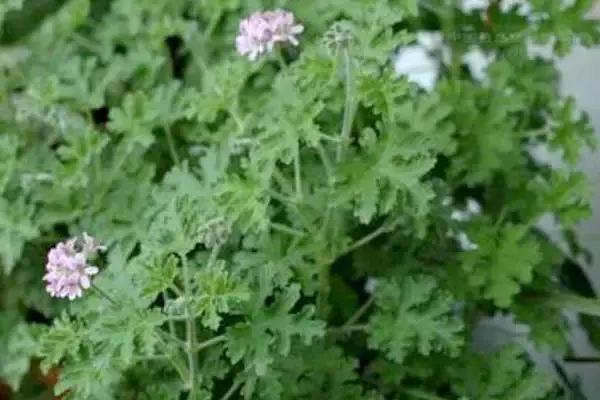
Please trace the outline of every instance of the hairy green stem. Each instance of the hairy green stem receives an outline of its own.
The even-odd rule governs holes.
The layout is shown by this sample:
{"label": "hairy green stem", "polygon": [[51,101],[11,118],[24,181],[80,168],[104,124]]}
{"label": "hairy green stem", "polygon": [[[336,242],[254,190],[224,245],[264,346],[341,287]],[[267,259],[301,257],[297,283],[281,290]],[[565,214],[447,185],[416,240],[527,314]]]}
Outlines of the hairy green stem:
{"label": "hairy green stem", "polygon": [[[309,232],[314,233],[314,228],[308,221],[306,217],[300,210],[298,206],[298,200],[287,201],[289,202],[284,202],[286,206],[288,206],[296,215],[300,220],[304,226]],[[287,192],[289,196],[294,196],[295,193],[294,190],[284,175],[276,167],[273,172],[273,177],[284,191]]]}
{"label": "hairy green stem", "polygon": [[288,181],[288,180],[279,169],[275,167],[273,171],[273,178],[275,179],[282,190],[288,193],[291,197],[294,193],[294,191],[292,186]]}
{"label": "hairy green stem", "polygon": [[191,400],[195,400],[196,396],[196,384],[197,364],[196,349],[197,345],[196,328],[196,324],[194,314],[191,305],[190,300],[192,296],[191,278],[186,256],[185,254],[179,254],[181,261],[183,284],[184,282],[184,290],[186,309],[186,351],[188,360],[189,382],[190,389],[188,399]]}
{"label": "hairy green stem", "polygon": [[302,190],[301,164],[300,155],[300,145],[299,141],[296,145],[294,159],[294,176],[296,196],[300,201],[303,197]]}
{"label": "hairy green stem", "polygon": [[341,329],[345,329],[356,324],[361,317],[365,314],[374,302],[374,298],[372,295],[362,306],[357,309],[357,310],[347,321],[341,328]]}
{"label": "hairy green stem", "polygon": [[177,152],[172,132],[169,126],[165,126],[164,129],[168,145],[169,150],[172,160],[174,164],[179,165],[180,163],[180,158]]}
{"label": "hairy green stem", "polygon": [[360,324],[356,325],[352,325],[341,327],[336,327],[330,328],[328,329],[329,333],[340,334],[344,334],[356,332],[366,332],[369,328],[370,327],[366,324]]}
{"label": "hairy green stem", "polygon": [[276,58],[281,70],[283,71],[284,70],[287,68],[287,65],[283,56],[283,54],[281,48],[282,47],[277,47],[276,51],[275,52]]}
{"label": "hairy green stem", "polygon": [[209,258],[207,262],[207,268],[209,269],[213,267],[216,261],[220,251],[220,247],[218,244],[211,249],[210,255],[209,253]]}
{"label": "hairy green stem", "polygon": [[147,361],[160,360],[170,359],[170,356],[165,354],[160,354],[160,355],[140,356],[133,357],[134,361],[139,362]]}
{"label": "hairy green stem", "polygon": [[288,234],[292,236],[300,237],[304,237],[306,235],[305,232],[296,229],[285,225],[274,222],[270,222],[270,224],[271,228],[280,232]]}
{"label": "hairy green stem", "polygon": [[237,391],[242,385],[244,381],[241,379],[237,379],[223,396],[220,400],[229,400]]}
{"label": "hairy green stem", "polygon": [[274,199],[275,199],[284,204],[295,204],[297,203],[297,199],[286,196],[272,189],[268,189],[267,188],[266,193]]}
{"label": "hairy green stem", "polygon": [[[168,319],[168,325],[169,333],[170,335],[175,337],[176,336],[176,332],[174,320],[170,319]],[[164,303],[167,304],[169,299],[167,291],[165,290],[163,293],[163,295]]]}
{"label": "hairy green stem", "polygon": [[402,217],[398,217],[390,223],[388,224],[385,223],[377,229],[358,240],[353,243],[344,250],[342,254],[346,254],[353,251],[358,248],[363,246],[367,244],[383,234],[392,230],[393,230],[396,225],[402,221]]}
{"label": "hairy green stem", "polygon": [[352,65],[352,59],[350,54],[350,50],[347,47],[343,49],[345,84],[345,101],[343,118],[341,135],[340,136],[340,142],[338,145],[336,159],[338,163],[342,160],[346,148],[347,148],[354,118],[356,103],[354,92],[354,81]]}
{"label": "hairy green stem", "polygon": [[317,316],[325,320],[327,316],[328,312],[328,303],[330,288],[330,267],[329,263],[318,260],[317,264],[319,273],[318,280],[319,278],[319,287],[316,300],[316,312]]}
{"label": "hairy green stem", "polygon": [[328,185],[331,186],[334,184],[335,178],[331,161],[323,145],[319,142],[316,147],[316,150],[322,163],[326,173]]}
{"label": "hairy green stem", "polygon": [[113,299],[105,292],[99,287],[96,285],[92,283],[91,288],[102,297],[106,299],[112,305],[116,307],[120,307],[120,304]]}
{"label": "hairy green stem", "polygon": [[194,350],[199,351],[217,344],[225,341],[227,337],[223,334],[224,335],[219,335],[206,340],[198,344],[196,348]]}

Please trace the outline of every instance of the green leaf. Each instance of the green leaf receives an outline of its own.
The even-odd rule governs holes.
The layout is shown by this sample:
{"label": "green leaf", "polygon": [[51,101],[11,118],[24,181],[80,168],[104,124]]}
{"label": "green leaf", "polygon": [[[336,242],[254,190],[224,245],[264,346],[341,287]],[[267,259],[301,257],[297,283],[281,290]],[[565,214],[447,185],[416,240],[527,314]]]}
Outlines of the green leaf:
{"label": "green leaf", "polygon": [[435,352],[446,352],[451,355],[456,355],[463,344],[462,332],[463,328],[462,322],[453,315],[454,301],[450,293],[439,288],[435,280],[426,276],[419,277],[408,277],[403,281],[395,280],[385,280],[380,283],[374,295],[376,310],[370,319],[369,326],[370,335],[368,341],[369,347],[385,352],[387,358],[401,364],[409,354],[417,352],[427,356]]}
{"label": "green leaf", "polygon": [[[22,380],[29,370],[31,359],[38,356],[40,346],[38,342],[38,338],[41,332],[41,327],[37,325],[23,322],[15,323],[0,313],[0,376],[14,391],[18,391],[21,385]],[[13,326],[9,325],[13,322]]]}
{"label": "green leaf", "polygon": [[44,373],[60,363],[64,356],[76,356],[80,349],[85,331],[81,324],[70,320],[65,312],[58,318],[54,319],[52,327],[41,335],[39,339],[40,347],[40,353],[42,360],[40,367]]}
{"label": "green leaf", "polygon": [[552,120],[549,123],[550,136],[548,145],[551,150],[556,150],[562,152],[563,158],[569,166],[576,166],[580,159],[583,150],[587,148],[595,149],[597,141],[594,128],[587,113],[576,109],[577,105],[574,97],[567,97],[562,104],[558,104],[554,107]]}
{"label": "green leaf", "polygon": [[137,262],[141,264],[140,266],[141,270],[135,278],[142,287],[141,292],[144,297],[153,300],[160,294],[168,290],[179,275],[178,258],[173,255],[164,256],[160,255],[148,255],[150,256],[140,258]]}
{"label": "green leaf", "polygon": [[218,260],[211,266],[206,266],[201,268],[195,275],[196,288],[191,300],[192,308],[204,326],[215,331],[220,327],[222,319],[221,314],[225,314],[247,301],[250,297],[250,290],[244,282],[236,280],[226,268],[226,263],[222,260]]}
{"label": "green leaf", "polygon": [[0,198],[0,260],[5,274],[10,274],[21,256],[26,241],[37,237],[38,231],[32,220],[34,209],[32,205],[25,203],[24,199],[20,198],[10,204],[6,198]]}
{"label": "green leaf", "polygon": [[167,201],[166,205],[159,212],[154,218],[150,225],[148,237],[144,241],[144,247],[151,251],[158,251],[162,254],[174,253],[179,254],[185,254],[195,247],[195,245],[201,242],[203,237],[202,228],[208,217],[204,214],[202,198],[196,197],[186,194],[179,194]]}
{"label": "green leaf", "polygon": [[87,340],[102,348],[102,354],[112,360],[128,365],[132,363],[134,355],[154,355],[158,344],[163,343],[157,330],[165,322],[166,316],[155,309],[139,311],[127,306],[122,306],[117,309],[115,308],[98,316],[95,321],[90,322]]}
{"label": "green leaf", "polygon": [[461,257],[463,269],[467,275],[468,283],[475,288],[481,288],[485,298],[491,300],[499,307],[507,307],[511,305],[514,296],[520,292],[522,286],[532,281],[534,268],[542,259],[538,243],[528,235],[528,227],[519,225],[507,224],[497,229],[483,220],[469,225],[468,232],[469,239],[478,246],[477,250],[464,252]]}
{"label": "green leaf", "polygon": [[255,309],[246,322],[236,324],[228,329],[227,354],[234,364],[243,359],[247,365],[252,367],[255,373],[260,376],[267,374],[269,367],[275,360],[277,356],[287,356],[290,352],[293,338],[302,338],[306,346],[315,339],[321,337],[324,333],[324,323],[314,318],[314,306],[304,306],[299,312],[291,312],[300,297],[300,286],[293,283],[287,290],[275,296],[273,304]]}
{"label": "green leaf", "polygon": [[474,400],[538,400],[545,399],[554,386],[554,382],[551,377],[536,371],[524,357],[524,351],[515,345],[508,345],[491,355],[479,354],[472,358],[464,360],[463,365],[457,366],[451,374],[456,380],[453,385],[456,395],[464,395]]}
{"label": "green leaf", "polygon": [[108,355],[89,356],[85,355],[75,360],[72,359],[63,366],[57,384],[53,387],[55,395],[64,395],[66,391],[65,399],[70,400],[113,400],[116,398],[115,387],[122,378],[123,370],[117,362]]}
{"label": "green leaf", "polygon": [[270,400],[279,399],[283,396],[290,399],[323,398],[342,398],[350,400],[365,400],[358,373],[358,360],[348,356],[337,345],[330,346],[321,342],[308,347],[301,346],[295,347],[296,351],[286,358],[280,360],[274,365],[270,373],[260,378],[257,383],[254,395],[261,399]]}

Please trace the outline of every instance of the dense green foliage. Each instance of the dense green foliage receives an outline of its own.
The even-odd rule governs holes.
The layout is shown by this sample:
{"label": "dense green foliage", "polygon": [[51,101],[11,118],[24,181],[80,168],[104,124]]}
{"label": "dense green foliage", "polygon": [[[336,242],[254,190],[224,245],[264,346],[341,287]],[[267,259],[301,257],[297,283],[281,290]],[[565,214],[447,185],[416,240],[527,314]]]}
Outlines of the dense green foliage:
{"label": "dense green foliage", "polygon": [[[564,289],[558,279],[566,256],[535,227],[541,216],[552,214],[576,253],[571,227],[588,216],[588,183],[575,167],[584,148],[593,145],[593,133],[586,116],[577,114],[573,100],[559,95],[555,62],[527,56],[526,41],[553,42],[557,55],[566,54],[576,38],[588,45],[599,42],[596,24],[581,19],[593,2],[581,0],[565,10],[548,1],[532,1],[531,17],[491,7],[487,25],[479,12],[466,13],[439,0],[336,0],[321,2],[237,0],[73,0],[43,3],[47,11],[30,11],[38,3],[14,1],[0,5],[5,34],[0,54],[0,94],[0,376],[18,392],[32,359],[42,359],[42,368],[61,367],[55,391],[79,400],[130,399],[315,399],[402,399],[537,400],[559,396],[554,382],[531,366],[522,350],[512,344],[487,357],[471,347],[471,335],[480,318],[497,313],[512,313],[533,328],[530,336],[539,348],[566,349],[568,326],[556,304],[546,300]],[[49,297],[42,281],[47,250],[57,242],[87,231],[108,247],[91,291],[73,302]],[[305,28],[298,47],[284,46],[252,63],[235,52],[235,40],[240,20],[256,10],[288,8]],[[426,91],[393,72],[393,52],[413,42],[421,29],[441,31],[452,53],[432,91]],[[486,82],[476,81],[461,60],[473,32],[488,36],[474,44],[493,57]],[[544,145],[561,154],[567,168],[557,171],[531,155],[529,148]],[[461,220],[452,217],[470,201],[479,203],[481,211]],[[460,246],[465,236],[477,246]]]}

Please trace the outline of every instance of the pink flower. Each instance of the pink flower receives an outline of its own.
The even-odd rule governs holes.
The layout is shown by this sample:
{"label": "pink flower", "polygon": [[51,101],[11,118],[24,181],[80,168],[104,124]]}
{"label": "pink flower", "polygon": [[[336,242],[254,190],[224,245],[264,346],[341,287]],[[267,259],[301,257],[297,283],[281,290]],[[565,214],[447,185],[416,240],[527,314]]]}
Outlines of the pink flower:
{"label": "pink flower", "polygon": [[88,264],[88,257],[107,248],[98,244],[93,237],[83,233],[82,245],[77,248],[77,238],[72,238],[65,242],[60,242],[48,252],[46,268],[47,272],[42,279],[47,282],[46,290],[52,297],[65,298],[71,300],[83,296],[83,291],[91,286],[91,277],[95,275],[99,272],[98,268]]}
{"label": "pink flower", "polygon": [[293,13],[279,9],[271,11],[256,12],[240,22],[239,29],[239,34],[236,39],[236,45],[238,53],[249,58],[252,61],[256,60],[260,55],[266,52],[271,52],[277,43],[281,43],[288,42],[295,46],[299,43],[296,36],[304,31],[304,27],[299,24],[295,24]]}

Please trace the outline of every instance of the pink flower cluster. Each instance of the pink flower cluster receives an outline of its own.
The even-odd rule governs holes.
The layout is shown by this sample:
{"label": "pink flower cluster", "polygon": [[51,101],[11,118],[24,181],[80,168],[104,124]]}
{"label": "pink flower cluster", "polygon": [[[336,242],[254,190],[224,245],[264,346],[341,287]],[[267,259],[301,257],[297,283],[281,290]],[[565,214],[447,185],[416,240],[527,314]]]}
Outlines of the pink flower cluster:
{"label": "pink flower cluster", "polygon": [[104,251],[105,247],[98,244],[93,237],[84,232],[82,242],[78,247],[78,238],[73,238],[59,243],[49,251],[48,255],[46,268],[47,272],[42,279],[47,282],[46,290],[52,297],[65,298],[72,300],[82,296],[84,290],[91,286],[91,277],[98,273],[98,268],[88,264],[88,258],[92,255],[100,251]]}
{"label": "pink flower cluster", "polygon": [[272,11],[256,12],[240,22],[239,29],[239,34],[236,39],[236,45],[238,53],[249,58],[252,61],[256,60],[260,55],[266,52],[271,52],[277,43],[288,42],[295,46],[299,43],[296,36],[303,32],[304,28],[301,24],[296,24],[292,13],[281,9],[277,9]]}

